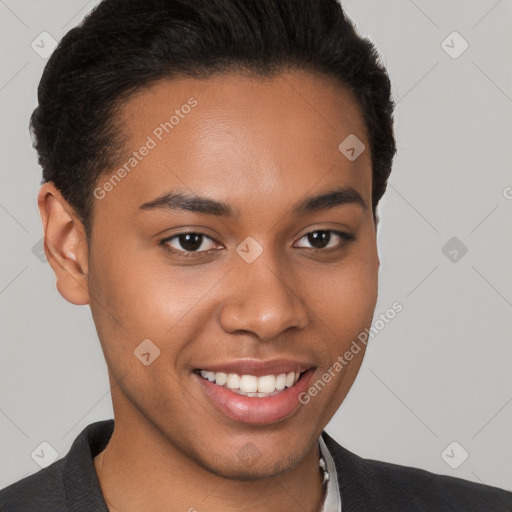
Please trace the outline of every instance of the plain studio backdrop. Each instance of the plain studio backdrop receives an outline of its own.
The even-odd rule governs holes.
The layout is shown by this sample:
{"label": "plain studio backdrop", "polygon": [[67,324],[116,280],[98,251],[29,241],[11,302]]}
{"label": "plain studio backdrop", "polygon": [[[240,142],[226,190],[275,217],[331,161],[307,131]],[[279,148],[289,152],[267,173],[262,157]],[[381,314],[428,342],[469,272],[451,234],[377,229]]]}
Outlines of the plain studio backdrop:
{"label": "plain studio backdrop", "polygon": [[[512,489],[512,342],[512,141],[512,2],[508,0],[455,1],[439,0],[350,0],[342,3],[362,33],[375,42],[389,71],[394,89],[398,153],[387,191],[381,203],[378,239],[381,268],[376,319],[398,301],[404,308],[371,339],[364,364],[352,391],[326,429],[342,445],[364,456]],[[36,200],[41,174],[28,132],[28,119],[36,104],[36,88],[52,45],[94,7],[96,0],[1,0],[0,7],[2,54],[0,85],[2,159],[0,201],[1,248],[0,297],[2,334],[0,365],[0,488],[39,470],[41,448],[49,459],[65,456],[78,432],[92,422],[113,417],[107,372],[89,308],[70,305],[57,293],[53,271],[40,255],[42,231]]]}

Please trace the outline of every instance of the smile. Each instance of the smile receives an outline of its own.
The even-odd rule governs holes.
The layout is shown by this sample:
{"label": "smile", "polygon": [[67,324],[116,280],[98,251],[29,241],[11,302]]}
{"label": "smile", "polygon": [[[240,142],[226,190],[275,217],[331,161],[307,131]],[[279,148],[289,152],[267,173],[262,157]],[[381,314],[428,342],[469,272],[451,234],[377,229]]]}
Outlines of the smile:
{"label": "smile", "polygon": [[[192,372],[195,377],[201,392],[212,406],[225,417],[238,422],[255,425],[264,425],[286,420],[297,413],[302,407],[299,397],[307,388],[315,372],[315,367],[297,367],[293,370],[284,372],[284,368],[270,368],[271,365],[247,368],[242,371],[239,364],[238,373],[235,373],[235,368],[224,368],[219,365],[214,371],[198,369]],[[271,373],[273,369],[277,373]]]}
{"label": "smile", "polygon": [[263,398],[277,395],[285,389],[290,388],[298,381],[303,372],[297,372],[293,371],[286,373],[282,373],[275,375],[271,375],[257,376],[245,374],[241,375],[234,373],[216,372],[203,370],[199,370],[199,374],[205,379],[219,386],[227,388],[232,392],[243,396]]}

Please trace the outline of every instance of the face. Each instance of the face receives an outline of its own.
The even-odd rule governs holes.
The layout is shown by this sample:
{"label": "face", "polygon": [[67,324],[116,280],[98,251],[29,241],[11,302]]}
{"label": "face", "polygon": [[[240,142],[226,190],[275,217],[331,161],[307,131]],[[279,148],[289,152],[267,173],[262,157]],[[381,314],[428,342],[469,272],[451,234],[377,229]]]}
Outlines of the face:
{"label": "face", "polygon": [[[348,350],[353,340],[370,325],[377,297],[378,260],[371,194],[372,179],[371,158],[368,149],[351,161],[337,147],[352,133],[370,148],[359,107],[349,92],[328,78],[295,71],[266,80],[230,75],[211,78],[164,81],[131,97],[122,107],[117,121],[126,137],[126,154],[111,174],[101,177],[95,191],[92,235],[88,249],[87,297],[110,372],[116,422],[151,425],[161,438],[211,472],[224,476],[248,479],[266,477],[292,468],[308,452],[347,394],[362,363],[363,349],[340,371],[332,371],[333,363]],[[331,367],[331,379],[312,396],[308,391]]]}

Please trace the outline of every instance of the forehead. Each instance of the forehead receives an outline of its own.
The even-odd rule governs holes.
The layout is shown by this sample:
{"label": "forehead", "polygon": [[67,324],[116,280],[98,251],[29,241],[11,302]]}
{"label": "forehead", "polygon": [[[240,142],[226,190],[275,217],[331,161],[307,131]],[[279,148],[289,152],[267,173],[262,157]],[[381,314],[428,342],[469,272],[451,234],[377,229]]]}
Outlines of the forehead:
{"label": "forehead", "polygon": [[350,161],[339,149],[339,145],[349,137],[355,136],[369,149],[366,130],[359,106],[350,92],[330,78],[299,71],[292,71],[265,79],[234,74],[220,75],[202,79],[187,78],[161,81],[129,98],[120,108],[116,124],[126,137],[125,152],[115,169],[124,165],[127,172],[108,200],[120,200],[134,208],[168,190],[180,190],[227,201],[275,201],[277,197],[302,197],[308,190],[342,184],[357,188],[366,200],[371,205],[371,157],[367,149],[354,161]]}

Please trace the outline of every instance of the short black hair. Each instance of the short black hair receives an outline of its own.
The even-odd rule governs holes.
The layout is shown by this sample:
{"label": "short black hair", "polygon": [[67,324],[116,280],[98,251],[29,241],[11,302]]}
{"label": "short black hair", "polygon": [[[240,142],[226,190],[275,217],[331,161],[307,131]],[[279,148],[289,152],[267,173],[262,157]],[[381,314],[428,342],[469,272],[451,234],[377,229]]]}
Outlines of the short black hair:
{"label": "short black hair", "polygon": [[99,178],[112,170],[123,149],[122,131],[115,125],[115,113],[129,95],[160,80],[181,77],[206,78],[214,74],[244,71],[264,77],[272,76],[284,70],[299,69],[332,77],[353,93],[359,104],[367,130],[372,160],[372,205],[374,214],[386,187],[396,149],[393,130],[393,105],[389,77],[373,44],[359,35],[337,0],[103,0],[83,21],[64,36],[46,64],[38,89],[38,106],[31,115],[30,126],[43,174],[43,182],[52,181],[74,210],[90,237],[93,189]]}

